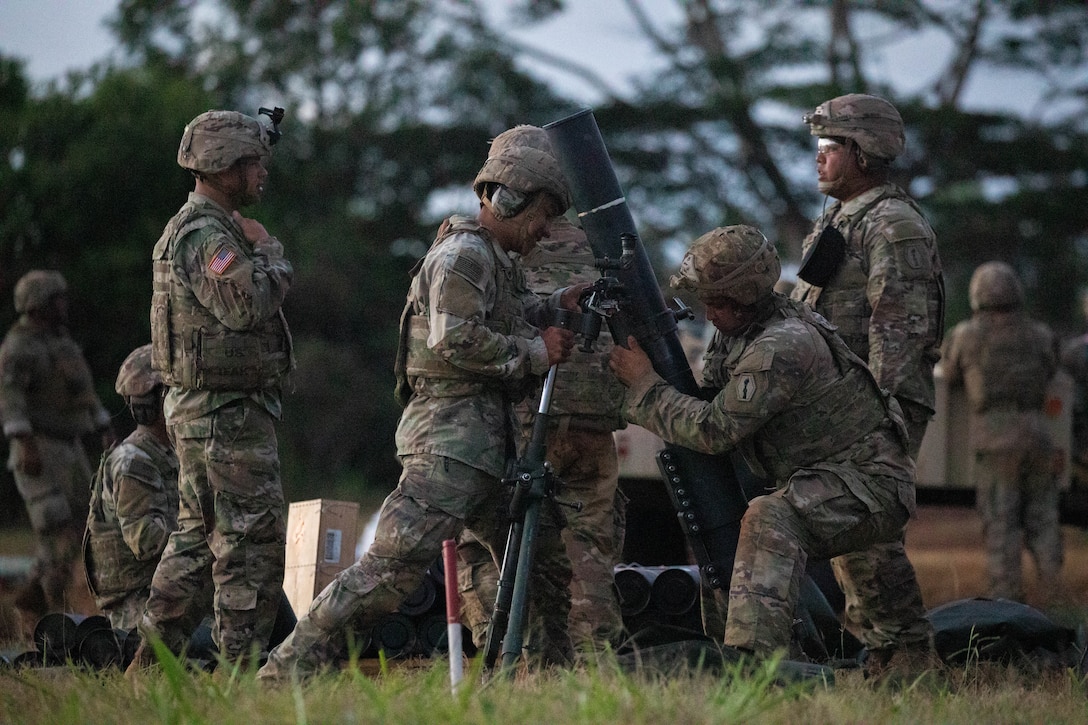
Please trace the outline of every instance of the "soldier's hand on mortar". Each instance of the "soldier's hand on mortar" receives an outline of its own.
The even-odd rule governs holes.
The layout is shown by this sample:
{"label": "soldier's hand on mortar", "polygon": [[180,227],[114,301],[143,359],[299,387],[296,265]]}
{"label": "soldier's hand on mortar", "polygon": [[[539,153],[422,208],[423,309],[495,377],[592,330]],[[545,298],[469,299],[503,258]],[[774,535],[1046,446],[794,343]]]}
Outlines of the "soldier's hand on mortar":
{"label": "soldier's hand on mortar", "polygon": [[236,209],[232,214],[233,218],[241,227],[246,239],[255,245],[270,238],[270,235],[265,228],[259,221],[242,216]]}
{"label": "soldier's hand on mortar", "polygon": [[569,357],[574,344],[574,332],[556,327],[547,327],[542,331],[541,335],[544,340],[548,353],[548,361],[549,367],[566,361]]}
{"label": "soldier's hand on mortar", "polygon": [[612,350],[609,364],[611,369],[617,377],[625,386],[629,386],[635,381],[653,370],[652,363],[633,336],[629,336],[627,340],[628,349],[617,345]]}
{"label": "soldier's hand on mortar", "polygon": [[564,309],[577,311],[581,308],[579,304],[582,294],[594,285],[590,282],[580,282],[564,289],[560,297],[560,304]]}

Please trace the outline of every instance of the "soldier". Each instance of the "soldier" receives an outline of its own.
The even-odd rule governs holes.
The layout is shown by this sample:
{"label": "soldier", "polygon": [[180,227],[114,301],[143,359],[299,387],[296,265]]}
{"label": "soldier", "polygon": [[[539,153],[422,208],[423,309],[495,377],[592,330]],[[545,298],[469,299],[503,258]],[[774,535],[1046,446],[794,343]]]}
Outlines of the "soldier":
{"label": "soldier", "polygon": [[[704,384],[714,396],[710,401],[682,394],[659,377],[632,336],[629,350],[617,346],[612,352],[611,367],[627,388],[627,420],[647,428],[671,443],[711,454],[738,451],[755,474],[774,482],[775,492],[753,498],[743,518],[729,592],[724,643],[762,658],[787,649],[801,582],[808,558],[830,558],[901,538],[904,525],[914,510],[914,466],[906,452],[906,432],[897,403],[880,389],[869,370],[825,320],[805,306],[772,291],[781,271],[776,249],[758,230],[743,225],[715,229],[694,241],[671,283],[674,288],[692,290],[706,306],[707,319],[718,329],[705,357]],[[835,571],[846,589],[856,574],[848,558]]]}
{"label": "soldier", "polygon": [[[1083,487],[1088,483],[1088,334],[1080,334],[1063,341],[1060,348],[1060,364],[1072,377],[1075,385],[1074,400],[1072,411],[1073,422],[1072,429],[1072,475],[1076,486]],[[1082,314],[1088,319],[1088,294],[1081,293]]]}
{"label": "soldier", "polygon": [[94,390],[91,372],[79,347],[68,333],[68,286],[60,271],[32,270],[18,280],[14,292],[14,307],[20,316],[0,345],[0,418],[10,445],[9,467],[24,501],[36,539],[36,558],[27,583],[15,598],[16,607],[35,619],[50,611],[65,611],[64,595],[82,539],[92,471],[80,437],[95,430],[101,432],[103,448],[115,442],[109,416]]}
{"label": "soldier", "polygon": [[138,427],[123,441],[104,454],[92,486],[90,509],[84,541],[84,562],[88,583],[100,610],[109,617],[113,628],[128,631],[137,625],[150,591],[152,576],[170,534],[177,529],[178,509],[178,462],[170,443],[162,410],[163,385],[160,374],[151,368],[151,347],[149,343],[131,352],[120,367],[115,390],[125,401]]}
{"label": "soldier", "polygon": [[[526,320],[541,321],[542,305],[527,289],[519,263],[509,253],[527,254],[547,233],[552,220],[570,206],[570,193],[542,128],[518,126],[496,140],[502,150],[487,159],[473,185],[482,206],[476,218],[455,215],[444,223],[426,256],[415,267],[402,319],[397,364],[397,397],[405,406],[395,437],[403,471],[397,487],[382,506],[373,543],[361,560],[339,574],[318,596],[287,639],[273,650],[258,676],[272,680],[288,676],[292,670],[305,676],[328,664],[330,648],[348,626],[367,627],[395,608],[416,589],[447,538],[456,539],[468,525],[496,557],[505,546],[507,492],[500,479],[513,452],[514,414],[511,406],[547,368],[568,358],[573,342],[573,333],[550,326],[539,333]],[[570,570],[555,524],[541,526],[539,559],[532,581],[534,599],[543,620],[545,638],[537,654],[546,662],[565,662],[571,654],[567,628]],[[580,286],[554,293],[546,307],[575,309]]]}
{"label": "soldier", "polygon": [[[618,490],[618,459],[612,432],[626,425],[622,415],[624,389],[608,369],[608,355],[612,345],[608,332],[603,329],[593,352],[576,349],[557,374],[549,411],[551,427],[547,440],[547,459],[563,484],[562,497],[582,503],[582,510],[566,512],[567,524],[561,536],[572,564],[570,634],[579,650],[609,642],[615,643],[623,631],[623,622],[613,584],[613,572],[622,549],[624,494]],[[548,295],[556,289],[577,283],[592,283],[601,276],[584,232],[564,217],[556,218],[547,237],[522,259],[530,289],[540,295]],[[458,572],[462,601],[462,619],[469,625],[477,646],[483,646],[497,593],[498,571],[490,552],[470,535],[463,536],[458,548],[461,565]],[[517,406],[524,444],[529,441],[536,412],[537,392]]]}
{"label": "soldier", "polygon": [[185,621],[193,600],[203,589],[210,564],[214,586],[215,640],[221,654],[232,661],[267,647],[281,593],[285,550],[284,504],[274,423],[281,415],[281,385],[293,363],[291,337],[281,307],[292,280],[293,268],[283,255],[283,245],[258,222],[237,211],[262,199],[279,114],[274,112],[272,129],[239,112],[214,110],[199,115],[185,127],[176,161],[195,176],[195,189],[165,229],[153,251],[152,363],[168,387],[163,410],[179,462],[179,529],[171,535],[153,579],[151,593],[140,626],[142,640],[134,670],[153,661],[146,640],[155,635],[178,653],[189,639]]}
{"label": "soldier", "polygon": [[[804,118],[813,136],[818,136],[816,161],[820,191],[836,200],[819,218],[803,246],[804,257],[792,298],[806,303],[836,326],[844,342],[869,366],[880,387],[895,397],[902,409],[909,435],[909,454],[916,460],[926,427],[934,412],[935,394],[932,370],[939,357],[944,308],[943,276],[934,233],[913,199],[887,179],[890,165],[903,150],[905,142],[903,121],[892,103],[872,95],[852,94],[830,99]],[[906,556],[902,540],[849,554],[853,588],[845,591],[847,621],[870,650],[869,668],[877,672],[899,648],[929,648],[932,636],[913,568]],[[845,566],[846,558],[832,562],[833,567]],[[870,576],[859,575],[867,567]]]}
{"label": "soldier", "polygon": [[1044,600],[1058,593],[1063,554],[1059,518],[1059,493],[1055,465],[1061,461],[1049,433],[1043,409],[1047,385],[1057,370],[1056,336],[1047,325],[1030,319],[1022,310],[1025,296],[1013,267],[995,260],[977,267],[969,284],[969,298],[973,316],[955,326],[944,344],[942,366],[950,383],[964,385],[969,409],[969,438],[972,455],[971,477],[982,522],[987,555],[990,597],[1024,600],[1021,576],[1021,540],[1034,559]]}

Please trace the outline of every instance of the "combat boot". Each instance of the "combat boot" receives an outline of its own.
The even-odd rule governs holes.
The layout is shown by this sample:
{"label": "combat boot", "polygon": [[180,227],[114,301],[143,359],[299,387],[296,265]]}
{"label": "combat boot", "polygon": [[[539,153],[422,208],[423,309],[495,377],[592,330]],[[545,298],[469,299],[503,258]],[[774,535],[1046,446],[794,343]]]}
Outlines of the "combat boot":
{"label": "combat boot", "polygon": [[125,678],[131,680],[137,677],[141,674],[158,667],[158,662],[153,650],[146,639],[142,638],[135,652],[132,660],[126,668],[124,675]]}
{"label": "combat boot", "polygon": [[893,647],[870,650],[864,664],[864,676],[872,685],[882,687],[886,686],[899,688],[922,684],[934,687],[938,687],[947,680],[948,669],[933,647],[927,644],[921,644],[899,647]]}

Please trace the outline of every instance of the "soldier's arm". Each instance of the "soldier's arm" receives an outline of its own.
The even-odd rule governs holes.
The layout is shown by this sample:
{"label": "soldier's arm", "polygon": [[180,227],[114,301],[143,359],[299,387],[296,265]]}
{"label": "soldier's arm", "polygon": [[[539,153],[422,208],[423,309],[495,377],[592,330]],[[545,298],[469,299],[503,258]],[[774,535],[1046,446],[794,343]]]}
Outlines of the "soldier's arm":
{"label": "soldier's arm", "polygon": [[[530,374],[541,374],[548,369],[548,353],[542,338],[499,333],[482,323],[490,314],[489,298],[494,296],[492,260],[486,249],[474,246],[461,246],[451,253],[429,257],[421,273],[428,286],[429,298],[430,332],[427,345],[450,363],[482,375],[519,380]],[[525,323],[527,332],[533,330]]]}
{"label": "soldier's arm", "polygon": [[931,232],[922,220],[902,219],[885,222],[878,217],[867,223],[862,231],[866,236],[864,247],[867,251],[869,273],[866,293],[872,310],[868,331],[869,347],[868,364],[880,387],[895,395],[908,375],[912,373],[933,331],[930,330],[929,309],[930,281],[934,275]]}
{"label": "soldier's arm", "polygon": [[[708,402],[697,397],[684,395],[651,371],[632,383],[628,390],[626,419],[652,431],[668,442],[702,452],[714,454],[730,451],[765,424],[768,419],[788,406],[811,363],[811,340],[797,339],[786,345],[774,346],[758,340],[746,350],[723,388]],[[807,336],[818,334],[810,330]]]}
{"label": "soldier's arm", "polygon": [[123,458],[113,464],[112,476],[117,515],[124,540],[136,558],[142,561],[157,559],[164,549],[170,534],[177,526],[169,512],[166,485],[161,475],[149,458],[141,456]]}
{"label": "soldier's arm", "polygon": [[276,315],[280,309],[293,278],[293,267],[283,256],[282,244],[272,237],[256,245],[248,253],[234,236],[207,226],[187,236],[183,244],[180,262],[194,295],[217,319],[230,329],[242,331],[254,328]]}

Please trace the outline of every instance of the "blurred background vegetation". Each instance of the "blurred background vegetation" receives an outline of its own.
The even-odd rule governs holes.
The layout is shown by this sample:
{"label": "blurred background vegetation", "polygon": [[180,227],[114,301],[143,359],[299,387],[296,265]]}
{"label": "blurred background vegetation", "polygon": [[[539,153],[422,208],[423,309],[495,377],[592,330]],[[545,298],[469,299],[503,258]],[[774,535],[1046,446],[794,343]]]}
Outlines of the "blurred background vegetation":
{"label": "blurred background vegetation", "polygon": [[[1082,0],[896,0],[625,0],[622,6],[655,54],[653,68],[617,93],[587,68],[553,57],[543,32],[530,46],[514,40],[506,28],[530,29],[575,4],[558,0],[520,0],[498,15],[479,0],[350,1],[121,0],[110,22],[120,52],[110,59],[41,87],[32,86],[19,59],[0,57],[0,328],[11,325],[11,288],[28,268],[55,268],[66,274],[72,288],[72,332],[84,348],[121,433],[132,425],[112,387],[118,365],[130,350],[150,339],[151,248],[193,184],[174,159],[184,123],[209,107],[255,112],[259,105],[288,109],[265,200],[250,212],[283,241],[297,272],[285,309],[297,342],[298,367],[279,431],[286,492],[291,501],[323,496],[357,499],[391,490],[399,473],[392,437],[399,411],[391,394],[396,325],[412,263],[425,251],[444,215],[476,210],[469,186],[493,136],[516,123],[547,124],[583,106],[527,66],[548,64],[595,87],[600,100],[593,109],[643,238],[663,279],[688,241],[716,225],[756,224],[776,241],[785,260],[798,261],[801,241],[823,202],[816,192],[813,142],[799,118],[822,101],[845,92],[872,92],[894,101],[908,125],[907,153],[896,163],[894,179],[918,198],[937,231],[949,293],[949,327],[967,314],[966,282],[977,263],[1002,258],[1021,271],[1032,312],[1066,335],[1083,327],[1078,294],[1088,281],[1088,17]],[[891,41],[937,39],[956,49],[928,83],[907,93],[872,73],[870,59]],[[970,110],[963,102],[964,87],[976,78],[989,77],[998,93],[1017,93],[1001,79],[1031,79],[1042,92],[1038,104],[1003,99],[1012,112]],[[0,518],[20,515],[22,506],[4,505]],[[8,480],[1,501],[18,501]]]}

